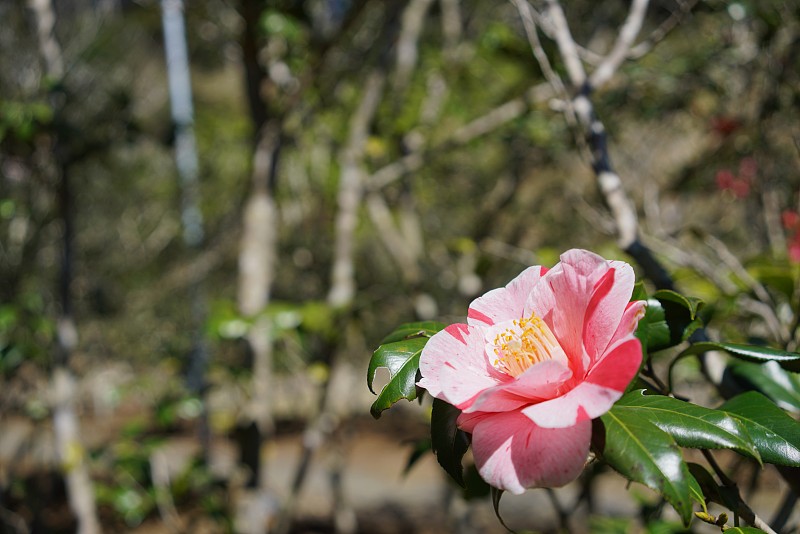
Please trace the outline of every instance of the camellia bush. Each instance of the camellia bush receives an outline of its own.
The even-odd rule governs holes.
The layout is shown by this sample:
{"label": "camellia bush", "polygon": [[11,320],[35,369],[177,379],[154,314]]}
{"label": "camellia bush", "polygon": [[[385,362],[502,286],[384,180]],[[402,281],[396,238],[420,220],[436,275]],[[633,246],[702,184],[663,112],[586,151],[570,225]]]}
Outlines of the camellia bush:
{"label": "camellia bush", "polygon": [[[401,325],[384,339],[368,364],[368,386],[378,395],[370,411],[375,418],[401,399],[422,401],[426,393],[433,398],[430,438],[415,451],[432,450],[443,469],[461,486],[467,486],[463,458],[470,447],[479,478],[489,485],[496,513],[503,491],[519,495],[529,489],[560,487],[578,478],[589,463],[604,463],[628,480],[650,487],[673,507],[687,528],[695,518],[733,532],[775,532],[746,504],[735,484],[715,460],[711,449],[729,449],[760,464],[775,464],[791,487],[796,487],[800,462],[800,424],[756,387],[732,396],[719,406],[707,407],[685,401],[673,392],[673,367],[688,356],[703,360],[707,352],[725,352],[732,358],[729,366],[754,365],[753,377],[763,368],[782,379],[774,381],[797,393],[800,354],[766,347],[709,341],[701,316],[702,302],[666,289],[647,295],[643,283],[636,284],[633,268],[623,261],[610,261],[586,250],[569,250],[552,269],[537,265],[526,269],[504,287],[492,290],[470,303],[466,323],[417,322]],[[671,348],[672,360],[662,373],[655,372],[651,355]],[[686,462],[681,447],[701,450],[705,464]],[[378,368],[389,370],[389,380],[378,392],[373,388]],[[729,510],[714,516],[709,512],[708,504],[714,502]]]}

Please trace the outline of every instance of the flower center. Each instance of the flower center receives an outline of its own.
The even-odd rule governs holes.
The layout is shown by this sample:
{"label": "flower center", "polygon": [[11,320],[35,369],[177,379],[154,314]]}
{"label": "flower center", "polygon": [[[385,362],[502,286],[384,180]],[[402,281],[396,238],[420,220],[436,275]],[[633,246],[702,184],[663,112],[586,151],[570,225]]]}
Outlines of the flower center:
{"label": "flower center", "polygon": [[490,358],[494,354],[493,366],[500,371],[514,377],[518,377],[533,365],[542,361],[553,359],[566,362],[567,357],[551,330],[537,315],[533,314],[529,317],[518,319],[508,322],[504,322],[489,329],[486,336],[487,345],[486,351]]}

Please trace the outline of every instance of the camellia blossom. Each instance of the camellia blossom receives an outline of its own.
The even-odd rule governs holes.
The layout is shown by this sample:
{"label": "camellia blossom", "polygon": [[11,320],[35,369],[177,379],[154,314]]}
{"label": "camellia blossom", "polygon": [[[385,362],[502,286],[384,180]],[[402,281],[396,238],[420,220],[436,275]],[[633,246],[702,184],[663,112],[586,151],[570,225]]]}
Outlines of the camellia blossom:
{"label": "camellia blossom", "polygon": [[462,410],[456,424],[471,435],[473,454],[479,473],[491,486],[520,495],[526,488],[562,486],[578,477],[588,457],[592,429],[591,420],[607,412],[621,396],[642,362],[642,346],[634,334],[645,305],[643,301],[629,302],[634,284],[634,270],[625,262],[609,261],[586,250],[571,250],[561,255],[561,261],[549,270],[542,266],[529,267],[503,288],[493,290],[471,302],[467,324],[453,324],[431,337],[420,356],[420,388]]}

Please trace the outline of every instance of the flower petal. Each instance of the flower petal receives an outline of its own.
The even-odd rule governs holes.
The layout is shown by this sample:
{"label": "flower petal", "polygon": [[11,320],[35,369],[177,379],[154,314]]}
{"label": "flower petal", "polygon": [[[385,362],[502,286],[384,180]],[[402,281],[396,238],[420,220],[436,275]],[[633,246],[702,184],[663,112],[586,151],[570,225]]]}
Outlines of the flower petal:
{"label": "flower petal", "polygon": [[518,411],[495,414],[480,419],[473,429],[472,438],[473,453],[479,473],[490,485],[519,495],[530,487],[556,487],[564,485],[576,478],[582,471],[588,454],[591,436],[591,423],[587,421],[568,428],[551,429],[539,427]]}
{"label": "flower petal", "polygon": [[546,428],[564,428],[598,417],[606,412],[622,395],[628,384],[638,371],[642,356],[641,344],[638,339],[631,337],[616,346],[592,368],[584,381],[580,383],[565,395],[527,407],[521,411],[536,424]]}
{"label": "flower petal", "polygon": [[[561,261],[543,276],[542,281],[533,288],[526,307],[541,317],[550,327],[570,360],[576,379],[582,377],[609,342],[627,305],[633,286],[633,271],[626,263],[609,261],[589,251],[574,249],[563,253]],[[584,335],[588,336],[588,346],[584,347]]]}
{"label": "flower petal", "polygon": [[535,402],[539,402],[554,397],[562,385],[572,377],[572,371],[562,363],[553,360],[549,360],[535,364],[515,380],[495,386],[484,391],[468,406],[463,409],[464,413],[479,412],[494,412],[509,411]]}
{"label": "flower petal", "polygon": [[611,261],[605,274],[595,283],[594,290],[587,306],[582,338],[585,350],[593,361],[600,357],[608,346],[628,305],[633,289],[635,281],[633,269],[625,262]]}
{"label": "flower petal", "polygon": [[[634,301],[628,303],[621,319],[614,334],[608,344],[609,349],[613,347],[625,339],[634,335],[638,325],[638,321],[645,315],[646,301]],[[612,350],[606,350],[605,353],[610,353]]]}
{"label": "flower petal", "polygon": [[420,371],[423,377],[417,384],[424,388],[433,396],[442,399],[459,408],[484,390],[495,386],[506,378],[490,365],[484,354],[484,337],[481,329],[463,324],[453,324],[433,336],[424,347],[420,359]]}
{"label": "flower petal", "polygon": [[492,290],[474,300],[469,307],[468,318],[468,324],[476,326],[491,325],[497,323],[519,318],[523,316],[526,301],[532,289],[539,281],[542,275],[546,272],[546,268],[539,266],[534,266],[526,269],[504,287]]}

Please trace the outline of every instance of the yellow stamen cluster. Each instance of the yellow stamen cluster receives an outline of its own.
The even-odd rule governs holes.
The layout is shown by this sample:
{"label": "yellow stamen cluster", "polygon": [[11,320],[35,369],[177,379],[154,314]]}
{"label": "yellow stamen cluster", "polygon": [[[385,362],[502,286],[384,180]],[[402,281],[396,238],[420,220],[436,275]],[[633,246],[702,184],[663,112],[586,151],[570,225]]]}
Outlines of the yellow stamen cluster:
{"label": "yellow stamen cluster", "polygon": [[493,362],[496,369],[516,378],[533,365],[542,361],[560,357],[564,353],[549,327],[535,314],[529,317],[511,321],[513,326],[499,333],[492,342],[497,359]]}

